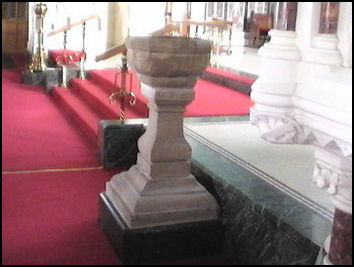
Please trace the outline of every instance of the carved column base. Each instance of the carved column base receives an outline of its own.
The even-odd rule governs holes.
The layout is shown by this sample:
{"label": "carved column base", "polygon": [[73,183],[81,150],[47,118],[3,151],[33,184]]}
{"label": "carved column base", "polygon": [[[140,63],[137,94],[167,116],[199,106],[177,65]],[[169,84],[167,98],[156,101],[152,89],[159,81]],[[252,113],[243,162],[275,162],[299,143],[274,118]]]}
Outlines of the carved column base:
{"label": "carved column base", "polygon": [[339,67],[342,63],[343,59],[341,54],[337,47],[338,43],[338,40],[335,34],[320,34],[314,38],[313,43],[314,47],[308,50],[304,58],[306,62],[316,63],[321,64],[334,66]]}
{"label": "carved column base", "polygon": [[295,32],[275,30],[271,30],[269,33],[271,37],[271,41],[265,44],[259,50],[259,54],[262,58],[262,63],[260,76],[252,85],[251,99],[256,103],[251,111],[250,116],[251,121],[258,126],[264,139],[274,143],[284,143],[301,142],[297,140],[295,125],[290,118],[293,112],[293,107],[292,96],[296,86],[296,79],[298,63],[301,58],[300,53],[295,43],[296,36]]}

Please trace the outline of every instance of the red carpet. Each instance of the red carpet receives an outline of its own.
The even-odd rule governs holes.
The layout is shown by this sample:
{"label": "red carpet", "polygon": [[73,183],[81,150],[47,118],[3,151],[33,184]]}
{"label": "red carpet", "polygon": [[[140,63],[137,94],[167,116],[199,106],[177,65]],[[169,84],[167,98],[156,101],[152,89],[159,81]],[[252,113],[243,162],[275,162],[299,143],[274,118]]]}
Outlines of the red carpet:
{"label": "red carpet", "polygon": [[67,116],[53,100],[51,96],[45,93],[42,87],[25,85],[20,83],[20,73],[15,71],[3,70],[2,79],[2,170],[8,171],[17,170],[28,170],[54,168],[89,167],[98,166],[96,158],[96,148],[76,130],[76,125]]}
{"label": "red carpet", "polygon": [[207,81],[200,79],[199,78],[194,88],[195,92],[195,99],[191,103],[186,106],[186,111],[184,115],[189,117],[200,116],[214,116],[237,115],[247,115],[249,112],[249,107],[253,104],[249,96],[244,94],[220,85]]}
{"label": "red carpet", "polygon": [[[94,144],[97,139],[97,121],[107,119],[118,119],[119,115],[119,104],[110,105],[108,97],[117,90],[115,84],[117,80],[117,86],[121,87],[120,83],[121,81],[116,69],[107,69],[105,70],[95,70],[89,71],[87,80],[76,79],[72,79],[70,89],[58,87],[53,88],[53,96],[58,103],[62,106],[75,121],[80,128],[88,137]],[[195,98],[191,103],[187,105],[184,115],[189,117],[202,116],[217,116],[240,115],[245,115],[249,114],[249,108],[252,104],[251,98],[247,95],[232,89],[199,78],[194,88],[195,94]],[[136,97],[136,103],[133,107],[127,103],[125,109],[125,118],[144,118],[148,117],[149,112],[146,99],[142,94],[140,88],[140,84],[135,74],[131,75],[127,75],[126,84],[126,90],[134,93]]]}
{"label": "red carpet", "polygon": [[[98,213],[98,194],[104,190],[105,184],[117,171],[99,170],[95,171],[86,171],[26,174],[11,174],[3,175],[2,184],[2,256],[2,264],[7,265],[118,265],[122,264],[113,251],[97,223]],[[173,262],[165,261],[158,264],[164,265],[221,265],[227,263],[220,255],[199,258],[182,260]]]}
{"label": "red carpet", "polygon": [[[199,79],[194,88],[195,92],[195,98],[186,108],[185,116],[204,116],[239,115],[245,115],[249,113],[249,107],[253,104],[249,96],[223,86],[218,85],[214,83]],[[108,70],[102,70],[90,71],[89,78],[97,85],[107,92],[113,92],[114,88],[114,78],[117,71],[113,69]],[[144,116],[148,116],[145,97],[140,93],[139,82],[134,74],[132,84],[132,91],[136,94],[139,104],[138,110],[142,115],[145,108]],[[131,108],[135,109],[138,107],[134,106]],[[141,107],[142,103],[145,106]]]}
{"label": "red carpet", "polygon": [[[101,170],[57,171],[51,172],[21,173],[7,173],[2,176],[2,264],[7,265],[118,265],[122,264],[111,248],[97,223],[98,194],[104,190],[106,183],[118,170]],[[87,90],[99,86],[108,91],[113,89],[113,85],[115,70],[92,72],[91,81],[74,81],[72,90],[60,88],[54,92],[56,99],[45,93],[42,87],[21,84],[22,79],[19,72],[2,69],[2,170],[6,171],[90,167],[97,167],[96,146],[83,136],[81,132],[76,130],[78,124],[94,139],[97,130],[96,125],[97,121],[113,114],[114,108],[101,106],[107,104],[107,95]],[[251,103],[248,96],[200,79],[195,88],[196,100],[187,107],[186,116],[227,115],[246,114]],[[166,261],[158,264],[165,265],[222,265],[228,263],[219,255],[194,259],[171,262]],[[137,80],[133,78],[133,86],[139,101],[135,111],[127,112],[127,116],[147,116],[146,101],[138,89]],[[66,110],[71,110],[72,118],[66,116]],[[64,106],[60,106],[55,100],[61,100]],[[67,104],[75,104],[76,110]],[[85,103],[90,103],[94,106],[90,108]],[[82,99],[76,97],[80,95]]]}
{"label": "red carpet", "polygon": [[101,171],[58,172],[54,173],[19,174],[11,174],[3,175],[2,184],[2,256],[2,264],[30,265],[102,265],[120,265],[121,263],[110,247],[103,233],[99,228],[97,222],[98,200],[98,194],[104,190],[105,182],[118,171]]}
{"label": "red carpet", "polygon": [[217,74],[224,77],[242,82],[242,83],[253,84],[255,80],[255,79],[250,78],[232,73],[228,71],[220,69],[213,67],[210,66],[206,67],[205,71],[215,74]]}

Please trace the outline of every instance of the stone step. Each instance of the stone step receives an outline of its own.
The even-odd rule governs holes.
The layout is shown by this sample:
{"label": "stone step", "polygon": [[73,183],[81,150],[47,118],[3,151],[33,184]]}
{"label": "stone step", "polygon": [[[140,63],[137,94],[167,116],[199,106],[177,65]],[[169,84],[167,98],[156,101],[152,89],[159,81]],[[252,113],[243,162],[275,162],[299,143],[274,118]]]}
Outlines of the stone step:
{"label": "stone step", "polygon": [[[72,89],[78,94],[78,96],[83,98],[91,107],[103,115],[101,119],[119,119],[119,112],[120,108],[118,103],[113,105],[109,101],[109,94],[100,89],[95,83],[89,80],[75,79],[71,79],[71,85]],[[131,118],[138,118],[143,117],[143,114],[139,114],[133,107],[131,107],[126,101],[125,110],[126,117]]]}
{"label": "stone step", "polygon": [[251,90],[251,86],[257,78],[257,76],[252,74],[231,70],[220,69],[208,66],[202,73],[200,78],[214,83],[220,85],[225,86],[229,88],[240,92],[245,94],[250,95]]}
{"label": "stone step", "polygon": [[102,115],[90,108],[84,100],[79,97],[74,93],[72,89],[68,88],[58,87],[54,87],[52,91],[53,96],[62,106],[64,110],[68,112],[68,113],[77,123],[88,138],[95,144],[97,143],[97,137],[98,127],[97,125],[98,121],[102,119]]}
{"label": "stone step", "polygon": [[[117,69],[106,69],[104,70],[93,70],[88,72],[88,78],[100,88],[100,89],[108,94],[118,91],[117,87],[121,88],[120,82],[121,77],[119,73],[117,76]],[[130,91],[135,94],[136,98],[136,103],[132,107],[136,112],[136,113],[141,115],[141,117],[148,117],[149,111],[147,105],[147,101],[145,97],[141,94],[140,89],[140,82],[134,73],[131,74],[130,70],[128,76],[127,74],[125,91]]]}

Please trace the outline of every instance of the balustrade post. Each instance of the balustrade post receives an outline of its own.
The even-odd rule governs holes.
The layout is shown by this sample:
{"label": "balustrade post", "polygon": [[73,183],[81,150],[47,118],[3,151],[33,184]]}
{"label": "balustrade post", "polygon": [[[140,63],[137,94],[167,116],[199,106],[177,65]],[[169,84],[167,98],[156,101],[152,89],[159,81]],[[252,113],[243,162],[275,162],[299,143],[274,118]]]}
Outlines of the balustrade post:
{"label": "balustrade post", "polygon": [[79,78],[81,79],[85,79],[85,73],[84,66],[86,58],[85,43],[86,27],[86,23],[85,21],[82,25],[82,55],[80,57],[80,65]]}
{"label": "balustrade post", "polygon": [[67,44],[67,31],[65,30],[63,34],[63,46],[64,50],[66,50]]}

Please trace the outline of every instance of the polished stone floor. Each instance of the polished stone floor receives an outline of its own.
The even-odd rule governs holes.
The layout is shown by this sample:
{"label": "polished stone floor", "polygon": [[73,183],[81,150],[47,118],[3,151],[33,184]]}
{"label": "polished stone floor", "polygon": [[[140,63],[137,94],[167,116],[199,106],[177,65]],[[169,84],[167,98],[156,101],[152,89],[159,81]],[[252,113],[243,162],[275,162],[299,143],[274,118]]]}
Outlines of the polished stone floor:
{"label": "polished stone floor", "polygon": [[314,164],[314,147],[306,145],[282,145],[272,144],[265,141],[259,136],[258,129],[247,121],[239,122],[215,122],[193,123],[185,123],[185,129],[186,133],[230,160],[230,164],[235,163],[243,166],[280,190],[290,195],[311,208],[325,217],[331,220],[334,210],[333,205],[330,203],[329,196],[325,190],[318,189],[312,180]]}

